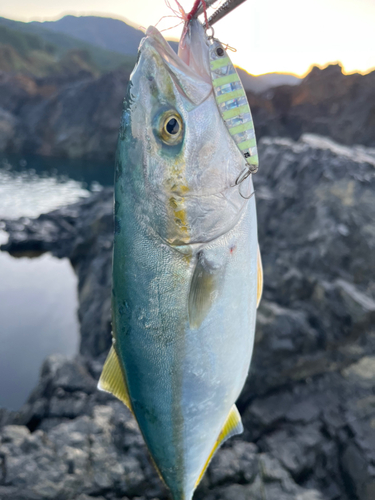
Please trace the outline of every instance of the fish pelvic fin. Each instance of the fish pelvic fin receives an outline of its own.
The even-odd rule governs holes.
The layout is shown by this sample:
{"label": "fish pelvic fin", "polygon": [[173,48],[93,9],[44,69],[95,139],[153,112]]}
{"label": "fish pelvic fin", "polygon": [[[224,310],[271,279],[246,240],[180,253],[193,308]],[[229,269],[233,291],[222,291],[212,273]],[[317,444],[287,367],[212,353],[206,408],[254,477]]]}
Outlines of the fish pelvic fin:
{"label": "fish pelvic fin", "polygon": [[217,296],[219,286],[220,270],[214,269],[210,269],[208,265],[205,264],[203,252],[198,253],[198,259],[194,271],[191,282],[188,300],[189,323],[191,329],[198,329],[206,317],[214,302]]}
{"label": "fish pelvic fin", "polygon": [[98,384],[98,389],[112,394],[121,401],[132,411],[130,399],[127,387],[117,354],[113,346],[112,346],[105,362]]}
{"label": "fish pelvic fin", "polygon": [[258,308],[262,297],[263,289],[263,271],[261,255],[259,246],[258,244],[258,248],[257,269],[257,302],[256,307]]}
{"label": "fish pelvic fin", "polygon": [[243,433],[243,426],[239,412],[235,404],[233,406],[218,437],[212,450],[209,455],[203,468],[195,484],[195,488],[197,487],[202,479],[205,472],[210,462],[218,448],[227,440],[231,437],[235,435]]}

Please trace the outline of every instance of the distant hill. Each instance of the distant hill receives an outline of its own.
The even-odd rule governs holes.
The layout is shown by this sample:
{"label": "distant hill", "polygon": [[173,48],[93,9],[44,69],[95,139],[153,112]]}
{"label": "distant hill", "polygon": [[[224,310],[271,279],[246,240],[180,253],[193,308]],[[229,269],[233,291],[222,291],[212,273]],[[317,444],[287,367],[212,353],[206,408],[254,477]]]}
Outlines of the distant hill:
{"label": "distant hill", "polygon": [[59,50],[59,47],[46,41],[41,37],[37,35],[11,29],[4,26],[0,26],[0,70],[5,72],[26,74],[38,77],[43,77],[53,75],[68,75],[72,76],[76,74],[88,73],[91,75],[98,75],[102,72],[91,59],[90,54],[87,50],[80,49],[65,51]]}
{"label": "distant hill", "polygon": [[34,26],[47,29],[56,33],[61,33],[103,48],[113,52],[117,52],[122,54],[135,55],[137,52],[139,44],[144,35],[142,31],[136,29],[120,20],[94,16],[83,16],[77,17],[72,15],[68,15],[56,21],[36,22],[29,23]]}
{"label": "distant hill", "polygon": [[69,68],[69,60],[75,65],[78,61],[82,68],[89,71],[93,74],[101,74],[120,67],[131,69],[135,63],[135,56],[124,55],[116,52],[111,52],[103,48],[95,46],[79,39],[60,33],[54,32],[41,26],[40,23],[26,23],[0,18],[0,70],[6,71],[27,72],[36,76],[43,76],[59,70],[59,65],[63,61],[65,70]]}
{"label": "distant hill", "polygon": [[[122,54],[131,55],[136,55],[141,40],[144,36],[143,32],[129,25],[125,22],[117,19],[94,16],[78,16],[68,15],[56,21],[36,22],[29,23],[32,25],[44,28],[56,33],[64,34],[108,50]],[[169,42],[174,50],[177,51],[178,44],[175,42]]]}
{"label": "distant hill", "polygon": [[302,79],[290,74],[270,73],[258,76],[251,75],[241,68],[237,68],[240,77],[246,91],[250,91],[256,94],[261,93],[271,88],[283,85],[298,85],[301,83]]}

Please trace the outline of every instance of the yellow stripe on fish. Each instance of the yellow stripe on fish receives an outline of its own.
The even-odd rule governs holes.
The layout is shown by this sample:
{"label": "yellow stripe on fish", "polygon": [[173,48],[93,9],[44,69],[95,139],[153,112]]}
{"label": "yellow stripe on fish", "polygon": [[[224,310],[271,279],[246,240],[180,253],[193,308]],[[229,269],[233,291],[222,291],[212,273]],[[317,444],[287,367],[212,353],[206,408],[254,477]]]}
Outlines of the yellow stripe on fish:
{"label": "yellow stripe on fish", "polygon": [[251,172],[254,173],[258,170],[258,158],[253,120],[245,92],[237,72],[232,63],[225,49],[218,40],[213,39],[211,42],[210,53],[210,65],[212,81],[216,100],[220,113],[229,132],[247,163]]}

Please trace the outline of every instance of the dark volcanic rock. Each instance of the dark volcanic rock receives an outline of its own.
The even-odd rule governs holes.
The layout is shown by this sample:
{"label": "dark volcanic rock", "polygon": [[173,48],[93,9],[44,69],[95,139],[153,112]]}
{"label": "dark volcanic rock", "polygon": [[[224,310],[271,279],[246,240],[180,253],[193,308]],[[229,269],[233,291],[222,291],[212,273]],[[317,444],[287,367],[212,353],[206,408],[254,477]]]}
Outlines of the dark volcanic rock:
{"label": "dark volcanic rock", "polygon": [[24,110],[19,130],[27,145],[28,152],[51,156],[85,157],[93,159],[99,158],[111,158],[115,149],[123,101],[129,74],[122,71],[110,73],[97,80],[91,78],[64,86],[55,94],[36,107],[32,107]]}
{"label": "dark volcanic rock", "polygon": [[287,136],[297,139],[304,133],[312,133],[331,137],[337,142],[348,145],[361,144],[371,147],[375,147],[375,71],[365,75],[358,74],[344,75],[340,65],[330,65],[324,69],[314,68],[302,81],[300,85],[294,86],[285,85],[268,90],[260,96],[250,96],[250,104],[252,108],[258,136],[268,135],[277,136]]}
{"label": "dark volcanic rock", "polygon": [[[83,500],[100,495],[109,500],[122,498],[165,499],[169,497],[152,466],[136,423],[127,409],[110,395],[96,391],[97,370],[94,362],[82,358],[70,360],[60,356],[50,356],[43,365],[39,384],[24,407],[10,417],[0,432],[0,494],[2,499],[30,499]],[[224,448],[213,460],[208,473],[197,492],[196,500],[230,498],[237,484],[241,498],[252,498],[263,500],[265,493],[269,499],[300,500],[323,500],[318,492],[311,488],[302,488],[295,483],[290,474],[275,456],[269,453],[260,453],[256,446],[250,443],[235,440]]]}
{"label": "dark volcanic rock", "polygon": [[89,75],[80,78],[71,79],[67,82],[60,78],[33,79],[29,77],[0,73],[0,151],[60,157],[99,159],[112,158],[115,150],[123,101],[129,76],[127,71],[119,70],[97,79]]}
{"label": "dark volcanic rock", "polygon": [[[38,154],[73,158],[106,159],[114,157],[123,101],[129,76],[127,71],[118,70],[98,78],[88,74],[76,75],[67,80],[60,76],[40,79],[0,72],[0,151]],[[344,75],[339,65],[331,65],[322,70],[315,66],[300,85],[285,85],[273,88],[260,94],[247,93],[254,118],[258,139],[264,136],[287,136],[297,140],[304,133],[314,133],[329,136],[344,144],[360,144],[375,147],[375,71],[365,75],[356,74]]]}
{"label": "dark volcanic rock", "polygon": [[374,340],[369,333],[374,331],[375,289],[373,278],[375,274],[375,235],[374,231],[375,207],[373,194],[375,189],[375,157],[360,150],[338,147],[328,140],[306,135],[299,143],[278,139],[264,139],[261,144],[261,173],[255,179],[258,213],[258,227],[265,277],[264,297],[259,309],[256,348],[251,371],[254,375],[249,381],[244,398],[278,385],[338,369],[366,352],[367,347],[372,349]]}
{"label": "dark volcanic rock", "polygon": [[[249,378],[239,402],[245,428],[243,438],[231,440],[214,458],[196,494],[196,500],[254,499],[259,500],[373,500],[375,492],[375,299],[375,231],[375,153],[363,147],[347,148],[316,136],[304,136],[298,143],[285,139],[263,139],[260,145],[261,168],[254,180],[257,198],[259,233],[265,276],[264,296],[259,309],[255,350]],[[163,499],[167,496],[149,462],[140,436],[128,411],[110,396],[95,389],[103,361],[110,344],[110,279],[112,236],[112,192],[109,188],[77,204],[39,217],[5,222],[10,239],[3,249],[11,252],[50,251],[59,257],[68,256],[79,278],[81,337],[81,357],[71,361],[54,355],[43,366],[40,382],[24,407],[18,413],[0,412],[1,439],[0,458],[0,498],[45,498],[62,499],[102,497],[108,500],[119,498]]]}

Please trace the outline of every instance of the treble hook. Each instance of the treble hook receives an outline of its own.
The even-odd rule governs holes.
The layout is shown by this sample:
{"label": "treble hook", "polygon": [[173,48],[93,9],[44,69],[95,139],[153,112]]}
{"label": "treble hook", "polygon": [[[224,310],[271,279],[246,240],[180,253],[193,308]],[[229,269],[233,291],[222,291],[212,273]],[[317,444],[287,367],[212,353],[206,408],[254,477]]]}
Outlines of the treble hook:
{"label": "treble hook", "polygon": [[236,180],[234,185],[231,187],[239,186],[239,193],[241,197],[245,199],[249,199],[255,194],[255,190],[247,196],[244,195],[241,191],[241,185],[248,177],[252,175],[252,173],[249,168],[246,167],[239,175]]}

